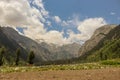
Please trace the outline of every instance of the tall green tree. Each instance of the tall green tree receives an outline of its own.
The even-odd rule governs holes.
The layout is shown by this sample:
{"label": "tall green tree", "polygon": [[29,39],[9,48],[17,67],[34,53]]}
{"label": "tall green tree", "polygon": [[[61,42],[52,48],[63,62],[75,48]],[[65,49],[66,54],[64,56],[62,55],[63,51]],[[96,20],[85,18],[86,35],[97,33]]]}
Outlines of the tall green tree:
{"label": "tall green tree", "polygon": [[33,60],[35,57],[35,55],[33,51],[30,51],[29,55],[28,56],[28,62],[29,64],[33,64]]}
{"label": "tall green tree", "polygon": [[103,54],[104,53],[100,52],[100,60],[103,60]]}
{"label": "tall green tree", "polygon": [[16,51],[16,56],[15,61],[15,65],[18,65],[19,63],[20,53],[20,49],[19,47]]}
{"label": "tall green tree", "polygon": [[107,60],[108,58],[106,54],[104,59]]}
{"label": "tall green tree", "polygon": [[4,60],[5,49],[3,46],[0,51],[0,66],[2,66],[4,62],[4,61],[3,58]]}

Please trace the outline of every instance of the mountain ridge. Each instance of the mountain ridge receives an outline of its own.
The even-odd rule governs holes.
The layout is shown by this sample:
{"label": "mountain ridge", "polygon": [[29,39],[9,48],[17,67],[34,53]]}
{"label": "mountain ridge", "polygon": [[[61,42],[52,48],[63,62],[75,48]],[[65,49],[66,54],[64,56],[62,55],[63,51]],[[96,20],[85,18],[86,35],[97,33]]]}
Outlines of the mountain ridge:
{"label": "mountain ridge", "polygon": [[79,56],[83,55],[84,54],[96,46],[99,42],[101,40],[105,37],[105,35],[109,33],[112,29],[116,27],[118,25],[106,25],[104,26],[103,26],[95,30],[93,34],[90,39],[85,42],[85,44],[83,44],[79,51]]}
{"label": "mountain ridge", "polygon": [[[97,51],[104,47],[105,45],[104,46],[105,42],[106,42],[110,40],[113,41],[116,39],[118,39],[119,41],[120,37],[120,25],[107,25],[105,26],[104,26],[100,28],[99,28],[95,31],[93,35],[90,39],[86,41],[84,45],[80,48],[79,53],[79,57],[80,55],[79,59],[81,60],[85,59],[83,60],[87,60],[88,57],[92,55],[97,54],[98,57]],[[103,30],[102,34],[101,31],[100,33],[101,29],[103,29]],[[119,47],[116,47],[116,49],[119,49]],[[106,30],[105,27],[109,28]],[[100,30],[99,32],[97,31]],[[111,52],[110,54],[112,54]],[[94,57],[96,57],[95,55]]]}

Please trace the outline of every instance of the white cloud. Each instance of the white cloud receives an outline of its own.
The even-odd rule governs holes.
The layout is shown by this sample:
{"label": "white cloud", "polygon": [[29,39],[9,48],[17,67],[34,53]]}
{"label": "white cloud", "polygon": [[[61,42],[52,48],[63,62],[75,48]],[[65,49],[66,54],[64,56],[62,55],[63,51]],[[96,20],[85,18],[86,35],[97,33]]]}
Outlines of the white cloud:
{"label": "white cloud", "polygon": [[72,25],[76,26],[76,27],[80,33],[75,33],[71,30],[68,29],[67,33],[69,36],[70,37],[66,38],[61,37],[61,41],[64,43],[69,44],[67,43],[78,42],[82,44],[84,43],[82,42],[84,42],[90,38],[93,34],[96,29],[102,26],[107,24],[107,22],[103,19],[105,18],[100,17],[96,18],[88,18],[82,21],[81,21],[77,18],[74,19],[73,17],[73,20],[67,20],[70,22],[66,22],[67,25],[65,26]]}
{"label": "white cloud", "polygon": [[80,33],[75,33],[71,30],[68,30],[69,37],[65,40],[69,43],[72,42],[80,42],[81,44],[85,41],[89,39],[93,34],[96,29],[102,26],[107,24],[105,20],[104,19],[100,17],[101,18],[89,18],[82,21],[76,21],[79,22],[79,26],[78,24],[77,28]]}
{"label": "white cloud", "polygon": [[49,14],[48,16],[49,12],[45,10],[44,5],[42,1],[43,0],[31,0],[31,3],[38,7],[40,10],[40,12],[43,16],[48,17],[49,17]]}
{"label": "white cloud", "polygon": [[0,8],[2,12],[1,14],[0,12],[1,17],[0,15],[1,20],[0,18],[0,23],[1,25],[12,26],[17,27],[15,26],[27,27],[32,26],[36,27],[41,26],[42,29],[44,25],[44,24],[38,20],[44,20],[44,18],[42,14],[41,14],[39,10],[34,7],[31,7],[28,1],[29,0],[2,0],[4,1],[0,1]]}
{"label": "white cloud", "polygon": [[72,31],[69,31],[69,36],[67,40],[69,42],[67,43],[76,42],[83,44],[81,43],[85,41],[89,38],[84,34],[79,33],[77,34]]}
{"label": "white cloud", "polygon": [[101,18],[90,18],[85,20],[81,22],[80,23],[78,27],[78,29],[81,33],[82,34],[88,37],[88,40],[90,38],[95,30],[100,27],[107,24],[105,20],[104,19],[100,17]]}
{"label": "white cloud", "polygon": [[46,21],[46,22],[48,26],[52,26],[50,21]]}
{"label": "white cloud", "polygon": [[60,31],[51,30],[53,31],[50,31],[43,35],[39,35],[40,38],[41,36],[41,40],[42,38],[45,42],[49,43],[52,43],[61,45],[65,43],[64,40],[63,36],[63,32],[58,32]]}
{"label": "white cloud", "polygon": [[[4,1],[0,1],[0,24],[3,26],[12,26],[13,28],[18,27],[25,27],[24,31],[24,35],[29,37],[35,40],[38,39],[42,39],[47,42],[50,43],[61,44],[61,43],[63,44],[64,43],[63,32],[56,31],[52,30],[48,32],[46,30],[44,27],[44,23],[48,23],[46,24],[51,25],[51,22],[50,21],[46,21],[46,18],[49,17],[49,12],[45,10],[44,6],[42,2],[42,0],[2,0]],[[59,17],[56,16],[55,18],[58,22],[60,21]],[[29,5],[32,4],[33,6]]]}
{"label": "white cloud", "polygon": [[[42,34],[46,32],[46,29],[44,28],[44,24],[46,21],[46,17],[50,16],[49,15],[49,12],[45,10],[44,6],[42,2],[42,0],[30,0],[32,1],[28,0],[4,0],[0,1],[0,12],[1,10],[0,15],[1,15],[0,18],[0,25],[5,26],[20,27],[24,27],[28,28],[23,31],[25,31],[25,35],[29,36],[30,38],[34,38],[33,34],[34,35],[37,35]],[[33,5],[35,6],[31,6],[30,3]],[[31,34],[31,31],[35,31],[33,32]],[[47,23],[50,25],[50,22]],[[37,8],[35,7],[36,5],[37,7]]]}
{"label": "white cloud", "polygon": [[115,12],[111,12],[110,15],[115,15],[116,13]]}
{"label": "white cloud", "polygon": [[70,16],[67,20],[63,20],[58,16],[56,16],[52,17],[52,20],[56,22],[58,24],[63,27],[69,27],[73,26],[71,27],[76,26],[79,24],[79,16],[77,15],[73,15],[72,18]]}
{"label": "white cloud", "polygon": [[61,20],[59,16],[54,16],[53,19],[56,23],[61,23]]}
{"label": "white cloud", "polygon": [[[73,16],[73,18],[69,20],[65,21],[64,20],[61,22],[62,26],[68,26],[69,27],[68,30],[67,34],[70,36],[67,38],[66,37],[66,42],[70,43],[71,42],[79,42],[83,41],[83,42],[89,39],[93,34],[96,29],[102,26],[107,24],[108,23],[104,20],[105,19],[101,17],[95,18],[88,18],[84,20],[83,21],[79,20],[79,16]],[[69,29],[71,25],[72,27],[71,29],[73,28],[73,27],[76,28],[77,28],[77,30],[81,33],[75,33],[71,30],[70,30]]]}

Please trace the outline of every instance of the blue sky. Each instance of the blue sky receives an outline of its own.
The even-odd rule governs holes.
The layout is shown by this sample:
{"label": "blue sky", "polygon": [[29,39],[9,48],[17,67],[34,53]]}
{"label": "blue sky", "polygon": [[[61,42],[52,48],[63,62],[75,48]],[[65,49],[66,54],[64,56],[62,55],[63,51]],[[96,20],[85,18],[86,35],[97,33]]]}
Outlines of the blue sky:
{"label": "blue sky", "polygon": [[22,34],[35,40],[42,40],[49,43],[62,44],[70,43],[75,42],[83,41],[83,42],[89,39],[92,35],[96,29],[104,25],[109,24],[120,24],[120,0],[7,0],[1,0],[0,3],[0,24],[4,26],[12,26],[13,28],[17,28],[18,32],[22,32]]}
{"label": "blue sky", "polygon": [[[108,20],[109,23],[114,24],[119,24],[119,22],[117,18],[120,16],[120,0],[43,0],[43,2],[45,6],[45,8],[49,11],[51,15],[57,15],[61,17],[62,19],[66,19],[70,17],[75,14],[79,15],[81,18],[82,19],[86,17],[103,17],[107,20]],[[112,12],[116,14],[114,15],[110,15],[111,12],[112,14]]]}
{"label": "blue sky", "polygon": [[[54,16],[55,15],[59,16],[62,20],[67,20],[72,18],[74,14],[75,15],[79,16],[79,19],[82,20],[83,20],[87,18],[90,18],[101,17],[105,19],[108,24],[119,24],[120,22],[120,0],[43,0],[44,5],[47,11],[48,9],[49,13],[49,14]],[[55,24],[53,21],[52,25],[53,26],[47,29],[56,29],[60,31],[63,30],[61,26],[62,25]],[[74,31],[77,32],[76,28],[73,28]]]}

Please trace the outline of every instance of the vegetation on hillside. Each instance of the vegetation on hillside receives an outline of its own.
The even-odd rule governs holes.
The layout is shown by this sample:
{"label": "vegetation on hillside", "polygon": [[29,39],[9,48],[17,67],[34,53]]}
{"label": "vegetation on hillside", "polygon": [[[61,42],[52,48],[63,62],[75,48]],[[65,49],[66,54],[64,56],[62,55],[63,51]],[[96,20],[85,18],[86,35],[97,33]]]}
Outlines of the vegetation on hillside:
{"label": "vegetation on hillside", "polygon": [[104,60],[111,59],[120,58],[120,39],[114,39],[112,40],[106,40],[104,43],[103,47],[102,47],[98,50],[97,50],[89,56],[87,58],[88,61],[95,61]]}

